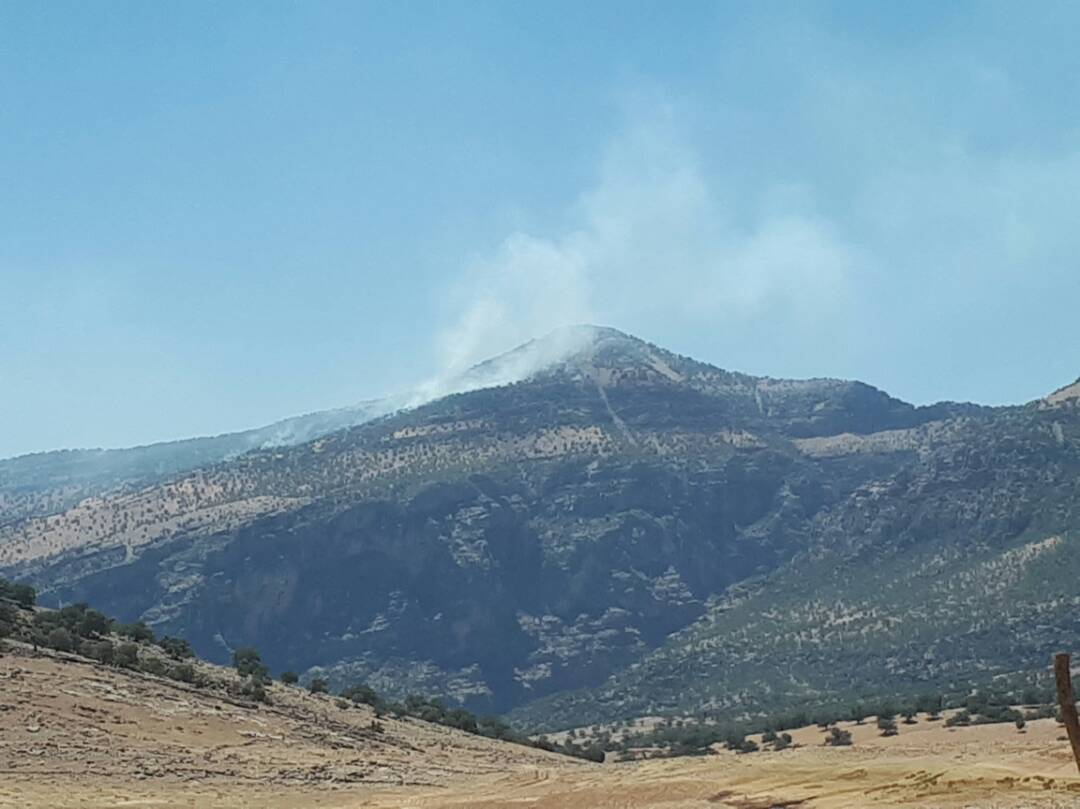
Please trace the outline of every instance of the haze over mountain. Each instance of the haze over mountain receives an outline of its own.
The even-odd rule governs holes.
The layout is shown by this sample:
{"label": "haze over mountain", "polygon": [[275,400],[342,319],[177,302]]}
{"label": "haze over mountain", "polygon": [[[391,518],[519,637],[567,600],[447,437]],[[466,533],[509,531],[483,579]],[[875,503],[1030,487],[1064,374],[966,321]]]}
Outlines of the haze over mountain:
{"label": "haze over mountain", "polygon": [[1079,605],[1080,410],[1075,385],[1026,406],[999,408],[947,403],[916,408],[862,383],[828,379],[781,380],[736,373],[676,355],[610,328],[580,327],[533,342],[470,371],[459,392],[340,430],[337,421],[377,416],[381,403],[300,420],[315,440],[242,451],[243,442],[280,434],[271,428],[208,440],[217,457],[200,458],[191,441],[145,448],[142,463],[94,480],[100,491],[73,505],[79,486],[52,472],[64,454],[17,458],[21,488],[8,485],[0,540],[0,573],[36,583],[46,603],[83,600],[187,638],[210,659],[225,660],[237,646],[256,645],[273,668],[326,672],[334,681],[365,679],[386,693],[434,692],[483,710],[512,711],[525,725],[548,726],[658,711],[751,711],[763,704],[832,699],[882,687],[894,692],[1024,673],[1044,664],[1048,651],[1080,628]]}
{"label": "haze over mountain", "polygon": [[293,446],[445,395],[514,382],[587,343],[591,327],[565,328],[459,373],[430,379],[410,391],[339,408],[283,419],[262,427],[222,435],[184,439],[122,449],[77,449],[37,453],[0,460],[0,525],[21,518],[55,513],[88,497],[125,485],[144,485],[193,468],[223,461],[255,449]]}

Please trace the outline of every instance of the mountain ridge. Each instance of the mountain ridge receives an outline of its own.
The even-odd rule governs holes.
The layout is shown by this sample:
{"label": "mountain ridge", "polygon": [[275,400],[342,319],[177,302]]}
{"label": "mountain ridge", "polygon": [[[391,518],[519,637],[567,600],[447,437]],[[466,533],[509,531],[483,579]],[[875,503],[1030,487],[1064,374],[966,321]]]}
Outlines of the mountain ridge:
{"label": "mountain ridge", "polygon": [[[612,330],[587,331],[588,344],[514,383],[456,393],[291,447],[257,450],[144,489],[91,499],[63,513],[0,528],[0,569],[40,584],[46,599],[93,601],[128,620],[141,618],[191,638],[202,653],[223,660],[239,645],[257,644],[275,666],[320,672],[343,682],[364,678],[381,690],[413,688],[447,695],[477,710],[513,711],[525,723],[584,712],[582,698],[611,715],[648,709],[681,710],[695,707],[662,697],[665,688],[716,710],[753,710],[753,700],[722,700],[676,672],[693,670],[738,690],[768,673],[759,663],[728,667],[709,656],[697,670],[674,645],[685,632],[709,644],[718,604],[751,604],[733,611],[748,626],[761,624],[752,592],[793,586],[809,570],[811,602],[837,571],[891,569],[897,548],[906,542],[931,564],[935,545],[949,538],[959,576],[984,548],[1002,554],[1038,526],[1040,538],[1069,531],[1076,521],[1069,484],[1080,450],[1076,413],[1027,405],[999,408],[947,403],[916,408],[864,383],[836,380],[777,380],[720,370]],[[819,662],[831,652],[805,644],[808,690],[768,687],[791,701],[836,688]],[[977,655],[986,672],[1023,669],[1010,655],[954,639],[956,654]],[[491,379],[549,356],[542,342],[484,368],[478,378]],[[952,606],[955,631],[975,620],[976,597]],[[867,601],[869,611],[895,613],[901,596],[882,584],[892,602]],[[740,626],[722,622],[732,636],[716,648],[739,649]],[[875,674],[881,680],[911,670],[907,665]],[[884,645],[894,636],[866,631]],[[1060,636],[1042,631],[1039,644]]]}

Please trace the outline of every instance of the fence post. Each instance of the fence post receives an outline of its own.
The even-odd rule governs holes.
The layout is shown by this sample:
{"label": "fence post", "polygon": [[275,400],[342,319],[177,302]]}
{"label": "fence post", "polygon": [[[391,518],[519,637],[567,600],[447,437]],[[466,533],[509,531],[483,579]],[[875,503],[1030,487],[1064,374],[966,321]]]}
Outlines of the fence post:
{"label": "fence post", "polygon": [[1065,653],[1060,653],[1055,656],[1054,665],[1058,700],[1063,720],[1066,728],[1078,769],[1080,771],[1080,720],[1077,713],[1076,701],[1071,678],[1070,656]]}

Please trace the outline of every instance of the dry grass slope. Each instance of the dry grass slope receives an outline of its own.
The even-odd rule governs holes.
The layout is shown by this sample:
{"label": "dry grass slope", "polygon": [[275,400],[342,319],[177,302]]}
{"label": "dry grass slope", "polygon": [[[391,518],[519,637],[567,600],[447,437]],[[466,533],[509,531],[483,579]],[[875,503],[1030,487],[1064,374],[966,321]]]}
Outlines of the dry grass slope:
{"label": "dry grass slope", "polygon": [[[872,725],[852,726],[856,745],[841,749],[823,747],[816,727],[794,731],[796,749],[743,755],[724,752],[712,757],[594,765],[414,721],[381,720],[382,730],[372,729],[373,714],[367,707],[339,708],[334,699],[275,684],[270,706],[233,701],[220,694],[149,676],[105,667],[76,658],[13,647],[0,658],[0,806],[50,809],[124,807],[370,807],[374,809],[564,809],[729,807],[733,809],[887,807],[1063,808],[1080,806],[1080,779],[1053,720],[1031,722],[1023,734],[1008,724],[948,729],[935,722],[902,727],[900,736],[881,739]],[[203,667],[210,677],[232,677],[225,670]]]}

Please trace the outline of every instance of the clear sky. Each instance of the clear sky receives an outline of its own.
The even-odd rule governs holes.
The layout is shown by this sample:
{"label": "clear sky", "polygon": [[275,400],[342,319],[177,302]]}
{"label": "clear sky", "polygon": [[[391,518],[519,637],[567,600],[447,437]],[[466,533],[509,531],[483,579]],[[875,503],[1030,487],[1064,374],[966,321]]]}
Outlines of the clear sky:
{"label": "clear sky", "polygon": [[917,404],[946,398],[1005,404],[1033,399],[1080,376],[1080,3],[453,2],[0,2],[0,456],[69,446],[117,446],[238,429],[410,387],[570,321],[608,324],[722,367],[769,376],[854,376]]}

